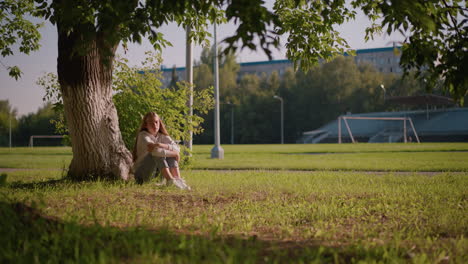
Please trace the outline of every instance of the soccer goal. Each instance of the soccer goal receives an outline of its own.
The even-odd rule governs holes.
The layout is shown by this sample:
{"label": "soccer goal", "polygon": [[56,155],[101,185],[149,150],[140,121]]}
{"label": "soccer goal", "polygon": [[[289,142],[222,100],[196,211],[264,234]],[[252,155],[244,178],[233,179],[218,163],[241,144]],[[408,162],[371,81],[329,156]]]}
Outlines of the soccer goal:
{"label": "soccer goal", "polygon": [[39,139],[39,138],[43,139],[47,139],[62,138],[63,140],[64,136],[62,135],[32,135],[34,136],[30,136],[29,145],[32,149],[34,146],[34,139]]}
{"label": "soccer goal", "polygon": [[407,121],[410,125],[412,131],[418,143],[420,143],[420,141],[417,133],[415,129],[411,118],[409,117],[359,117],[345,116],[341,116],[339,117],[338,118],[338,143],[342,144],[342,128],[341,124],[343,119],[343,121],[346,127],[347,131],[350,136],[352,143],[356,143],[356,140],[355,140],[349,125],[348,120],[373,120],[396,121],[402,121],[403,123],[403,130],[402,132],[404,144],[408,142],[407,131]]}

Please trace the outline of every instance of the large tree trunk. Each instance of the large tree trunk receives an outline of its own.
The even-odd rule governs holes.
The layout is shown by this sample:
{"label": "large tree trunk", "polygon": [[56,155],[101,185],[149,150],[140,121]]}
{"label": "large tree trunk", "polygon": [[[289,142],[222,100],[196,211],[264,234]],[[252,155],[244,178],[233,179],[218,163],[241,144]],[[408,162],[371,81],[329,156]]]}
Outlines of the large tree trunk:
{"label": "large tree trunk", "polygon": [[[89,37],[78,33],[68,33],[61,32],[59,27],[58,34],[58,76],[62,94],[65,113],[72,144],[73,158],[69,167],[68,176],[76,180],[90,180],[95,178],[122,179],[127,180],[129,176],[129,171],[132,164],[131,154],[124,145],[119,128],[117,112],[112,99],[112,63],[118,43],[111,45],[105,41],[105,37],[101,34],[95,34],[89,41]],[[82,47],[78,47],[84,43],[87,43]]]}

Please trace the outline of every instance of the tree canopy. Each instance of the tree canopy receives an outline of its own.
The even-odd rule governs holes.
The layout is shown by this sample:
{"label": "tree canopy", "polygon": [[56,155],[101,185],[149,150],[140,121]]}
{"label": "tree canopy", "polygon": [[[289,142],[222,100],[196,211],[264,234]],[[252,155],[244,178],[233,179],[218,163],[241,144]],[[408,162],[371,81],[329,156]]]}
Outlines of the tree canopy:
{"label": "tree canopy", "polygon": [[406,36],[402,49],[401,65],[407,74],[413,70],[417,71],[417,76],[426,83],[426,88],[429,92],[441,82],[443,89],[451,94],[453,98],[463,104],[464,97],[467,95],[468,83],[468,6],[465,0],[414,0],[410,1],[400,0],[383,1],[355,0],[351,4],[357,8],[361,8],[367,16],[373,20],[382,19],[382,23],[368,29],[366,38],[370,38],[376,32],[383,29],[389,34],[396,31]]}
{"label": "tree canopy", "polygon": [[[43,25],[41,24],[33,23],[27,19],[27,16],[32,17],[30,16],[38,15],[37,10],[34,4],[34,0],[24,0],[20,1],[16,0],[4,0],[0,2],[0,53],[2,57],[13,56],[15,53],[13,46],[18,43],[19,44],[18,48],[19,52],[28,54],[32,51],[39,49],[39,45],[40,35],[38,29]],[[7,69],[10,76],[16,79],[20,78],[22,73],[18,66],[6,66],[0,59],[0,63]]]}
{"label": "tree canopy", "polygon": [[[87,42],[97,34],[105,35],[103,47],[111,47],[114,43],[140,42],[146,36],[157,50],[169,44],[158,30],[162,26],[171,22],[192,28],[190,37],[199,42],[204,42],[210,34],[206,29],[209,23],[232,21],[238,25],[234,35],[226,38],[227,50],[235,50],[245,48],[256,50],[261,48],[271,59],[271,49],[279,46],[279,35],[289,34],[287,40],[287,57],[292,60],[303,70],[309,69],[321,59],[330,60],[337,55],[346,51],[352,53],[348,43],[343,39],[335,27],[355,18],[355,9],[361,9],[373,22],[372,26],[366,29],[366,40],[383,31],[387,33],[400,32],[406,36],[402,51],[401,65],[407,72],[416,69],[425,81],[428,91],[442,79],[442,85],[454,98],[462,103],[467,91],[468,54],[468,9],[466,1],[458,0],[417,0],[413,1],[397,0],[354,0],[348,5],[345,0],[308,1],[304,0],[276,0],[272,10],[267,9],[262,0],[206,0],[192,1],[154,0],[148,1],[102,0],[97,1],[81,0],[28,0],[24,1],[6,0],[0,4],[0,15],[2,23],[0,31],[0,50],[3,57],[15,54],[10,47],[16,43],[21,43],[19,50],[25,53],[38,49],[39,34],[37,29],[40,25],[32,23],[26,19],[24,15],[40,16],[59,26],[59,30],[68,34],[79,31],[82,42],[75,52],[86,49]],[[7,67],[13,77],[18,78],[21,73],[17,66]]]}

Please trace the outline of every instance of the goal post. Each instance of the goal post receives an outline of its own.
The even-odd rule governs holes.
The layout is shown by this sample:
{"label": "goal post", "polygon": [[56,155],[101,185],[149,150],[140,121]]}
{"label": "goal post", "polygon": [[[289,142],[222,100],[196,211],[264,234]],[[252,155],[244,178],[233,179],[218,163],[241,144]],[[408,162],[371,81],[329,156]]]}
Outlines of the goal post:
{"label": "goal post", "polygon": [[342,119],[350,136],[352,143],[356,143],[356,142],[353,135],[347,120],[351,119],[352,120],[372,120],[403,121],[403,135],[404,143],[407,143],[407,123],[408,121],[410,125],[414,135],[418,143],[420,143],[420,141],[411,118],[409,117],[361,117],[343,116],[339,116],[338,119],[338,143],[342,144],[342,132],[341,121]]}
{"label": "goal post", "polygon": [[64,138],[64,135],[32,135],[34,136],[30,136],[29,145],[29,147],[33,148],[34,146],[34,139],[41,138],[49,138],[47,139],[54,138]]}

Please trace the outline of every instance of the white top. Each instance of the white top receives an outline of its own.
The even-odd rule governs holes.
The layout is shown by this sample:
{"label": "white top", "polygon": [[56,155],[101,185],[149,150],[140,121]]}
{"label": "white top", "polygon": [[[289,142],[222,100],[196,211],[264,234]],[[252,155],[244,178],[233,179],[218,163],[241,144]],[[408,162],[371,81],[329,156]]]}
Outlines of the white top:
{"label": "white top", "polygon": [[[147,148],[149,143],[161,143],[169,145],[169,150],[173,151],[180,152],[180,149],[177,143],[169,136],[164,135],[159,133],[155,136],[144,130],[139,132],[137,140],[137,146],[136,150],[137,158],[133,166],[134,170],[137,168],[148,152]],[[155,148],[151,153],[153,156],[160,157],[166,157],[166,149],[159,148]]]}

